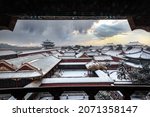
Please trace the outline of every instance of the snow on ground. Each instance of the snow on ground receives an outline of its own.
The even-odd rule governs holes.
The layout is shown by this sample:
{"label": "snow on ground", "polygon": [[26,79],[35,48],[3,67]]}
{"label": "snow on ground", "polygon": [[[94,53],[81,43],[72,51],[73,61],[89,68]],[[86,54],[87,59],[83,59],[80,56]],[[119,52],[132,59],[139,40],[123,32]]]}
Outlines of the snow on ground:
{"label": "snow on ground", "polygon": [[73,70],[65,69],[66,70],[61,70],[56,72],[52,77],[59,77],[57,76],[62,77],[71,77],[69,78],[74,77],[87,77],[88,75],[88,71],[87,70],[79,69],[78,70],[74,69]]}
{"label": "snow on ground", "polygon": [[109,84],[114,82],[110,79],[103,78],[91,77],[79,78],[73,77],[75,78],[70,78],[66,77],[68,78],[46,78],[42,79],[42,84],[52,84],[57,83],[57,84],[61,83],[59,84],[63,83],[67,83],[65,84],[70,83],[105,83],[103,82],[108,83],[109,83]]}
{"label": "snow on ground", "polygon": [[135,53],[139,52],[143,49],[140,47],[135,47],[137,48],[133,48],[130,50],[125,51],[126,54]]}
{"label": "snow on ground", "polygon": [[99,76],[97,77],[108,79],[109,79],[111,78],[107,75],[108,74],[103,71],[101,70],[96,70],[95,73]]}
{"label": "snow on ground", "polygon": [[[56,71],[54,75],[53,74],[52,78],[63,78],[64,81],[66,77],[67,78],[71,78],[69,79],[74,78],[78,78],[78,79],[82,77],[87,78],[88,76],[88,71],[86,70],[81,69],[75,70],[77,69],[69,70],[71,69],[66,69],[64,70]],[[133,83],[129,81],[132,81],[128,79],[118,79],[117,70],[107,70],[108,74],[100,70],[98,70],[94,72],[98,75],[99,78],[100,76],[101,80],[108,81],[116,81],[116,84],[122,83],[127,84]],[[83,80],[85,80],[84,78]]]}
{"label": "snow on ground", "polygon": [[118,79],[117,70],[107,70],[108,74],[100,70],[98,70],[94,72],[101,78],[104,78],[111,79],[115,81],[122,81],[120,82],[125,81],[131,81],[128,79]]}
{"label": "snow on ground", "polygon": [[131,81],[132,80],[127,79],[118,79],[117,71],[118,72],[117,70],[108,70],[108,71],[110,78],[111,78],[115,81],[120,82],[124,82],[125,84],[126,80],[128,84],[130,80]]}

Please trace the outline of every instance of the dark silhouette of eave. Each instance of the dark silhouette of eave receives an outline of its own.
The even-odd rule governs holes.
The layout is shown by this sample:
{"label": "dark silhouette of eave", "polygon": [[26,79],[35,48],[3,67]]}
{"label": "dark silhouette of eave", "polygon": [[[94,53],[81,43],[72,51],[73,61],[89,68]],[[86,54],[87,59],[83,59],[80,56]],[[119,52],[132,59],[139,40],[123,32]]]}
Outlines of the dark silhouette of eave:
{"label": "dark silhouette of eave", "polygon": [[[48,20],[52,19],[56,20],[61,19],[99,19],[97,18],[104,19],[117,19],[120,17],[125,18],[123,17],[127,17],[128,20],[132,30],[139,29],[143,29],[147,31],[150,31],[150,17],[149,12],[150,14],[150,9],[148,0],[134,1],[136,0],[10,0],[1,0],[0,3],[0,30],[7,29],[13,31],[14,28],[16,23],[17,19],[31,19],[35,20],[37,19]],[[46,16],[42,18],[41,16]]]}

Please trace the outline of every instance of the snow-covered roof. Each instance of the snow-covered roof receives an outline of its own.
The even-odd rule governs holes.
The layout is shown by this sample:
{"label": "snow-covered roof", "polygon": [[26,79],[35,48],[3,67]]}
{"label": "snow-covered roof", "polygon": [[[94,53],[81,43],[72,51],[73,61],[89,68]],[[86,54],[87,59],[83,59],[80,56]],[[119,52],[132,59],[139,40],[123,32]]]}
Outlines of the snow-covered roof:
{"label": "snow-covered roof", "polygon": [[85,53],[89,56],[97,56],[101,54],[102,53],[94,52],[87,52]]}
{"label": "snow-covered roof", "polygon": [[127,54],[139,52],[143,49],[140,47],[136,47],[134,48],[133,48],[124,52]]}
{"label": "snow-covered roof", "polygon": [[52,54],[57,53],[61,52],[59,51],[61,50],[50,50],[50,51]]}
{"label": "snow-covered roof", "polygon": [[[16,70],[16,68],[17,67],[13,66],[14,65],[7,62],[4,60],[0,60],[0,63],[3,64],[4,64],[10,68],[11,68],[12,72],[14,70]],[[7,68],[7,70],[8,70],[8,69]],[[5,70],[4,69],[4,71],[5,71]]]}
{"label": "snow-covered roof", "polygon": [[96,70],[95,72],[98,76],[99,78],[109,82],[113,82],[113,81],[108,75],[108,74],[103,71],[99,70]]}
{"label": "snow-covered roof", "polygon": [[64,55],[58,52],[56,53],[52,53],[53,56],[58,57]]}
{"label": "snow-covered roof", "polygon": [[95,49],[93,50],[100,49],[104,46],[94,46],[90,47],[90,49]]}
{"label": "snow-covered roof", "polygon": [[111,61],[109,62],[99,62],[100,64],[105,65],[109,64],[110,65],[118,65],[122,63],[119,62]]}
{"label": "snow-covered roof", "polygon": [[77,51],[75,50],[67,50],[66,53],[75,53]]}
{"label": "snow-covered roof", "polygon": [[16,58],[7,60],[5,61],[13,65],[17,68],[19,68],[23,63],[35,60],[42,58],[43,58],[46,56],[42,54],[35,54],[37,55],[32,55],[21,57]]}
{"label": "snow-covered roof", "polygon": [[[88,61],[92,60],[92,57],[90,57],[86,58],[88,57],[78,58],[71,57],[69,58],[71,60],[90,60]],[[68,59],[66,56],[66,58],[62,58],[64,59]],[[63,57],[58,57],[61,58]]]}
{"label": "snow-covered roof", "polygon": [[117,85],[130,85],[134,83],[131,81],[115,81],[114,84]]}
{"label": "snow-covered roof", "polygon": [[42,79],[42,84],[57,84],[55,83],[60,84],[67,83],[65,84],[76,83],[105,83],[103,82],[108,83],[112,83],[114,82],[110,79],[104,78],[90,77],[87,77],[83,78],[48,78]]}
{"label": "snow-covered roof", "polygon": [[141,59],[145,59],[150,60],[150,52],[145,50],[142,51],[141,51],[134,53],[130,54],[126,54],[125,57],[132,58]]}
{"label": "snow-covered roof", "polygon": [[133,41],[135,42],[130,42],[127,44],[125,45],[128,46],[141,46],[142,44],[137,41]]}
{"label": "snow-covered roof", "polygon": [[110,78],[114,80],[114,81],[118,81],[119,79],[118,78],[117,71],[112,70],[108,70],[108,71]]}
{"label": "snow-covered roof", "polygon": [[75,56],[75,52],[66,52],[62,55],[65,56]]}
{"label": "snow-covered roof", "polygon": [[29,64],[34,67],[41,71],[43,74],[44,75],[49,71],[57,64],[62,60],[60,59],[59,59],[53,56],[50,56],[46,57],[40,59],[36,59],[38,60],[28,62],[28,64]]}
{"label": "snow-covered roof", "polygon": [[111,50],[109,52],[108,50],[105,54],[107,55],[119,57],[122,52],[123,51]]}
{"label": "snow-covered roof", "polygon": [[99,55],[101,56],[94,56],[94,60],[101,61],[105,61],[109,60],[109,61],[113,60],[111,56],[103,55]]}
{"label": "snow-covered roof", "polygon": [[65,69],[63,70],[59,70],[55,72],[55,74],[51,77],[54,77],[58,78],[56,77],[67,78],[65,77],[69,78],[73,78],[71,77],[75,78],[74,77],[78,78],[83,77],[87,77],[88,75],[88,71],[84,69]]}
{"label": "snow-covered roof", "polygon": [[31,67],[35,68],[33,72],[33,70],[19,70],[10,72],[4,71],[6,72],[1,72],[0,75],[0,79],[5,79],[22,78],[32,78],[39,77],[44,75],[48,72],[57,64],[62,60],[60,59],[59,59],[53,56],[48,56],[46,57],[40,54],[38,55],[28,56],[24,57],[20,57],[16,59],[7,60],[7,62],[12,64],[18,67],[17,68],[17,69],[21,69],[24,65],[29,65]]}
{"label": "snow-covered roof", "polygon": [[0,79],[11,79],[22,78],[20,79],[25,78],[36,78],[41,76],[41,74],[37,71],[18,71],[16,72],[0,72]]}
{"label": "snow-covered roof", "polygon": [[67,50],[62,50],[59,52],[65,53],[66,51]]}
{"label": "snow-covered roof", "polygon": [[107,75],[108,74],[101,70],[96,70],[95,72],[98,76],[98,77],[102,78],[106,78],[107,79],[108,78],[109,80],[109,76]]}
{"label": "snow-covered roof", "polygon": [[75,59],[75,56],[59,56],[59,58],[64,59]]}
{"label": "snow-covered roof", "polygon": [[41,49],[37,50],[33,50],[23,51],[18,55],[30,54],[35,53],[39,53],[50,52],[52,50],[48,49],[47,50],[43,49],[39,50]]}
{"label": "snow-covered roof", "polygon": [[86,65],[88,63],[86,62],[65,62],[63,63],[58,64],[60,65]]}
{"label": "snow-covered roof", "polygon": [[37,80],[35,81],[34,81],[25,86],[24,87],[24,88],[35,87],[39,87],[41,84],[41,80]]}
{"label": "snow-covered roof", "polygon": [[14,51],[9,50],[7,51],[0,51],[0,56],[13,55],[18,54]]}
{"label": "snow-covered roof", "polygon": [[84,52],[81,52],[75,55],[77,59],[78,58],[80,58],[83,54],[84,56]]}
{"label": "snow-covered roof", "polygon": [[130,62],[124,62],[124,64],[125,64],[132,67],[137,68],[142,68],[142,65],[141,64],[137,64]]}

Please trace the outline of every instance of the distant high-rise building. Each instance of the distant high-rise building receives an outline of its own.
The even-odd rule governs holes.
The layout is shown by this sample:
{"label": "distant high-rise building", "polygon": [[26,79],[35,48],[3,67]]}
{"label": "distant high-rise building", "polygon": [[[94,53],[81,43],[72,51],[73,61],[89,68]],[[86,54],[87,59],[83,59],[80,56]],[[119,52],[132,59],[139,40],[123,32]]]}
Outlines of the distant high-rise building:
{"label": "distant high-rise building", "polygon": [[54,47],[55,46],[54,42],[49,41],[51,40],[45,40],[47,41],[43,41],[42,45],[45,49],[49,49]]}

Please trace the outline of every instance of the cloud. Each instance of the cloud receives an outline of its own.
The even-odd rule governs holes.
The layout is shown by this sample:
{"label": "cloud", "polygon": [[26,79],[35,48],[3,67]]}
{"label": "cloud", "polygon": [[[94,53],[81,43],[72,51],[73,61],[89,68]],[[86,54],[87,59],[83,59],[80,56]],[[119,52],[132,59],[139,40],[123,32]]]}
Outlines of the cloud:
{"label": "cloud", "polygon": [[42,34],[43,33],[47,26],[47,25],[44,21],[40,21],[39,19],[39,21],[33,20],[18,20],[16,24],[16,26],[14,30],[16,32],[20,32],[33,33],[37,33]]}
{"label": "cloud", "polygon": [[[42,40],[44,40],[48,39],[54,42],[58,45],[62,45],[64,43],[68,44],[66,43],[74,40],[72,40],[73,35],[76,35],[85,34],[88,29],[91,28],[91,27],[95,21],[96,20],[37,20],[19,20],[16,25],[15,29],[13,33],[17,33],[22,34],[21,39],[27,38],[26,39],[26,43],[30,43],[27,41],[32,41],[33,43],[33,40],[37,43],[41,43]],[[34,38],[34,39],[31,39],[31,37]],[[20,38],[17,36],[16,36],[16,37]]]}
{"label": "cloud", "polygon": [[40,43],[38,42],[42,42],[42,36],[33,34],[26,33],[20,32],[13,32],[6,30],[2,30],[4,31],[0,31],[0,43],[6,43],[15,45],[20,46],[27,46],[31,43],[34,43],[34,45],[38,45],[39,47]]}
{"label": "cloud", "polygon": [[91,28],[91,29],[88,30],[88,33],[92,33],[100,39],[106,38],[107,37],[111,37],[115,35],[116,35],[130,31],[131,31],[130,27],[127,20],[100,20],[97,22],[95,22]]}
{"label": "cloud", "polygon": [[[13,32],[4,30],[0,31],[0,43],[5,43],[14,44],[22,46],[35,45],[41,45],[42,41],[48,39],[52,41],[57,45],[67,45],[84,44],[90,42],[92,41],[90,40],[102,40],[107,41],[111,38],[108,37],[112,37],[118,35],[122,35],[125,33],[129,35],[128,31],[129,32],[131,32],[131,30],[127,20],[18,20],[14,30]],[[135,34],[131,35],[126,38],[127,40],[130,38],[135,39],[133,35],[137,35],[137,33],[133,33]],[[144,37],[146,34],[142,32],[140,38]],[[149,37],[149,35],[145,38]]]}
{"label": "cloud", "polygon": [[108,43],[119,44],[128,44],[130,42],[138,41],[140,43],[145,45],[149,45],[150,47],[150,38],[149,40],[150,36],[150,33],[145,31],[141,29],[137,29],[139,30],[136,30],[128,32],[124,35],[117,35],[110,37],[108,37],[102,40],[102,39],[89,40],[85,43],[84,44],[84,45],[88,45],[90,44],[99,46],[97,45],[104,45]]}

